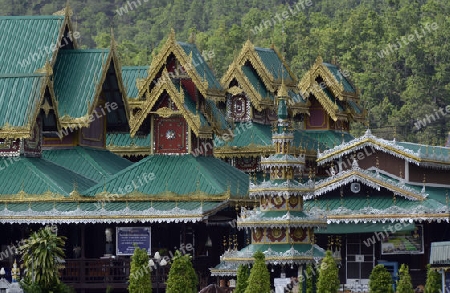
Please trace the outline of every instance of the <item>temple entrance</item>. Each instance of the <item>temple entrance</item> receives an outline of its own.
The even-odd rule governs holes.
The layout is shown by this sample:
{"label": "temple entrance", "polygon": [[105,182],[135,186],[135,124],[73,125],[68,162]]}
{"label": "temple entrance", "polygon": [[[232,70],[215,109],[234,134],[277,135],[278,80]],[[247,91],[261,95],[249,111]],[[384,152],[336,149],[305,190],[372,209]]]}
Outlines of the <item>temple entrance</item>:
{"label": "temple entrance", "polygon": [[[347,234],[346,249],[346,283],[352,290],[363,291],[368,291],[368,283],[370,274],[375,264],[375,246],[376,244],[368,245],[361,240],[368,238],[360,235],[362,234]],[[372,235],[368,234],[368,237]]]}

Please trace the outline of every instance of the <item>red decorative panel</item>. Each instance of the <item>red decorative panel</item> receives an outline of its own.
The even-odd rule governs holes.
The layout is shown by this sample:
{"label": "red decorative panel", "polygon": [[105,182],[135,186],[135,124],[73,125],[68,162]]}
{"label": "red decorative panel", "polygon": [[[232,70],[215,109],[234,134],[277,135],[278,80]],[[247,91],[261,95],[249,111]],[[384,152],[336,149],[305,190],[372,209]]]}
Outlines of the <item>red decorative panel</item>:
{"label": "red decorative panel", "polygon": [[154,137],[155,139],[155,153],[187,153],[187,124],[183,118],[181,117],[163,118],[159,117],[155,119]]}
{"label": "red decorative panel", "polygon": [[257,228],[252,232],[252,236],[253,242],[261,242],[262,238],[263,240],[264,234],[264,230],[261,228]]}
{"label": "red decorative panel", "polygon": [[286,229],[284,228],[268,228],[267,231],[267,238],[272,242],[285,242],[286,240]]}
{"label": "red decorative panel", "polygon": [[232,97],[231,104],[231,109],[233,119],[237,122],[246,121],[250,118],[250,104],[247,100],[244,95],[240,95]]}
{"label": "red decorative panel", "polygon": [[42,144],[42,123],[39,117],[36,119],[36,123],[34,128],[29,139],[24,139],[24,156],[27,157],[40,157],[42,149],[41,150]]}
{"label": "red decorative panel", "polygon": [[303,200],[302,196],[291,196],[289,199],[289,205],[290,209],[301,210],[303,209]]}
{"label": "red decorative panel", "polygon": [[97,107],[93,113],[90,117],[90,126],[87,128],[83,127],[80,132],[80,145],[92,146],[97,147],[104,147],[106,142],[105,141],[105,124],[106,114],[103,108]]}
{"label": "red decorative panel", "polygon": [[293,241],[296,242],[300,242],[304,241],[307,237],[307,229],[303,228],[291,228],[290,232],[290,236]]}

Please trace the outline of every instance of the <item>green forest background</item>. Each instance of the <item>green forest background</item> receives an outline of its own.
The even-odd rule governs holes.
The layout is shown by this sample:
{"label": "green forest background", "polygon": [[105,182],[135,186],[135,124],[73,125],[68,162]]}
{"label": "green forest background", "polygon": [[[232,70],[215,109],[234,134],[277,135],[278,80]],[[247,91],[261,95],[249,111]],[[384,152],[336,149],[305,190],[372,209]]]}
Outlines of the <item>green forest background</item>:
{"label": "green forest background", "polygon": [[[265,0],[134,0],[128,13],[118,14],[117,10],[124,6],[130,7],[126,1],[70,0],[70,5],[74,12],[72,19],[76,29],[81,33],[81,46],[88,48],[109,46],[110,28],[113,27],[115,37],[119,44],[122,65],[149,65],[152,57],[166,39],[172,27],[176,32],[177,40],[186,41],[195,34],[195,41],[200,50],[214,51],[215,57],[208,61],[219,79],[248,38],[257,46],[268,47],[273,43],[280,50],[299,78],[309,69],[319,54],[328,62],[335,58],[342,68],[350,72],[350,77],[360,90],[363,105],[369,110],[370,124],[373,133],[381,137],[443,146],[450,130],[450,113],[446,114],[445,107],[450,104],[449,92],[450,88],[450,4],[448,0],[316,0],[304,4],[304,9],[294,15],[290,13],[284,21],[279,21],[274,15],[287,10],[289,5],[294,10],[297,3],[301,9],[301,1]],[[51,1],[47,0],[0,0],[0,15],[49,15],[65,6],[66,0]],[[421,36],[398,49],[389,50],[386,56],[380,57],[381,51],[416,32]],[[276,24],[256,34],[251,31],[263,22],[274,20]],[[436,121],[429,117],[431,122],[417,130],[414,123],[427,118],[426,114],[438,116]],[[360,135],[367,126],[358,124],[353,126],[353,134]],[[437,29],[427,30],[424,26],[434,24]],[[441,106],[445,110],[436,112]]]}

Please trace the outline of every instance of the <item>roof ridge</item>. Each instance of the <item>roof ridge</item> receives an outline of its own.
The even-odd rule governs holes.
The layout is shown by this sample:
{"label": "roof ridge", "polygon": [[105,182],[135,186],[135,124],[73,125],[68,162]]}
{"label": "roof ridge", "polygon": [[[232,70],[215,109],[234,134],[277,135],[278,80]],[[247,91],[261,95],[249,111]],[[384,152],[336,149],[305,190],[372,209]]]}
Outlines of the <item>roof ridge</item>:
{"label": "roof ridge", "polygon": [[112,50],[108,48],[99,48],[97,49],[71,49],[61,50],[57,53],[69,54],[70,53],[102,53],[109,52]]}
{"label": "roof ridge", "polygon": [[0,16],[0,22],[1,20],[18,19],[30,20],[49,19],[63,19],[66,17],[63,15],[24,15],[20,16]]}
{"label": "roof ridge", "polygon": [[[68,195],[66,191],[58,184],[51,178],[45,174],[39,171],[36,167],[31,161],[34,158],[28,158],[24,157],[25,160],[21,160],[30,170],[32,172],[39,178],[40,178],[46,181],[47,183],[50,182],[52,186],[56,189],[59,189],[62,195]],[[52,162],[42,158],[39,158],[39,160],[45,160],[45,162],[47,162],[54,165],[57,165]]]}
{"label": "roof ridge", "polygon": [[0,73],[0,78],[21,78],[38,77],[44,77],[47,75],[44,73]]}
{"label": "roof ridge", "polygon": [[75,151],[79,154],[87,161],[97,170],[100,170],[102,174],[103,173],[109,174],[109,172],[108,172],[104,169],[94,160],[92,158],[86,151],[83,147],[77,146],[76,148],[75,146]]}

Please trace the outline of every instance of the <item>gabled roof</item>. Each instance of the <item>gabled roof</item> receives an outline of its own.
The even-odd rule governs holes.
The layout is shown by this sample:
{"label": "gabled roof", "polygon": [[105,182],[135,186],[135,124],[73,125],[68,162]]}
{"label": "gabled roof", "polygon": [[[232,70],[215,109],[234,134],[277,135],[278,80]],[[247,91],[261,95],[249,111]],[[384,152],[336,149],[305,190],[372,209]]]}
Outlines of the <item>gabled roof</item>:
{"label": "gabled roof", "polygon": [[409,162],[414,163],[419,166],[450,169],[450,149],[443,147],[422,145],[404,142],[389,141],[384,139],[378,138],[371,133],[370,129],[368,129],[363,136],[354,139],[348,142],[338,145],[334,148],[328,149],[318,154],[317,159],[317,163],[321,165],[358,150],[368,147],[372,147],[378,151],[384,152],[403,159]]}
{"label": "gabled roof", "polygon": [[[185,155],[176,156],[166,155],[151,155],[114,175],[107,180],[84,192],[88,197],[101,193],[117,195],[117,200],[139,198],[149,200],[225,200],[232,198],[245,198],[248,193],[248,175],[224,162],[212,157]],[[133,186],[131,192],[124,189],[128,185]]]}
{"label": "gabled roof", "polygon": [[209,66],[206,62],[198,49],[195,44],[191,43],[186,43],[178,41],[177,44],[182,47],[185,53],[191,60],[190,64],[195,70],[200,77],[207,81],[208,85],[208,89],[213,90],[222,91],[222,87],[214,74]]}
{"label": "gabled roof", "polygon": [[117,156],[109,151],[85,147],[76,147],[68,149],[54,149],[44,150],[42,153],[42,158],[66,169],[68,169],[77,174],[84,176],[97,183],[103,182],[108,178],[120,171],[133,164],[130,161]]}
{"label": "gabled roof", "polygon": [[[56,102],[53,89],[49,77],[48,72],[44,70],[46,73],[24,74],[14,74],[0,75],[0,103],[2,106],[0,109],[0,137],[5,138],[29,138],[41,108],[48,114],[51,108],[55,111],[57,122],[57,127],[60,127],[58,119],[58,112],[55,106]],[[45,100],[47,88],[50,96],[48,97],[52,103],[51,107]],[[47,63],[46,70],[51,71],[48,64]]]}
{"label": "gabled roof", "polygon": [[136,99],[138,96],[138,88],[137,84],[138,82],[142,82],[145,77],[147,77],[148,73],[149,66],[122,66],[122,75],[123,83],[125,87],[127,94],[127,98],[130,99]]}
{"label": "gabled roof", "polygon": [[[156,111],[157,114],[166,117],[173,115],[181,114],[197,136],[201,136],[212,137],[212,130],[203,114],[195,110],[195,106],[189,97],[184,97],[187,93],[184,89],[180,92],[174,84],[169,80],[162,83],[158,83],[152,90],[152,98],[142,102],[140,111],[130,118],[130,133],[132,138],[135,135],[144,121],[151,112],[156,103],[163,94],[167,93],[175,104],[178,110],[172,110],[168,108],[161,108]],[[167,72],[165,68],[163,72]]]}
{"label": "gabled roof", "polygon": [[[58,101],[58,109],[60,114],[63,127],[68,127],[74,124],[85,127],[89,126],[89,117],[93,112],[98,103],[100,94],[105,87],[105,99],[117,102],[124,107],[114,111],[122,111],[115,114],[122,116],[121,121],[129,119],[129,108],[124,87],[122,83],[122,73],[116,51],[114,38],[112,37],[110,49],[91,49],[69,50],[61,50],[58,55],[54,68],[54,85],[55,91]],[[111,75],[116,76],[117,80],[112,80]],[[108,117],[114,118],[115,116],[108,113]],[[109,65],[113,62],[113,68]],[[117,88],[112,87],[117,84]]]}
{"label": "gabled roof", "polygon": [[319,196],[335,189],[353,182],[360,182],[367,186],[371,187],[377,190],[384,188],[392,192],[396,195],[404,197],[411,200],[424,200],[427,196],[424,190],[420,192],[402,182],[395,181],[389,178],[370,171],[359,168],[356,160],[354,160],[351,169],[344,171],[342,171],[332,176],[317,182],[315,184],[314,196]]}
{"label": "gabled roof", "polygon": [[38,69],[43,67],[46,62],[52,60],[55,55],[51,48],[59,43],[63,33],[64,27],[68,20],[65,16],[57,16],[0,16],[0,74],[34,73]]}
{"label": "gabled roof", "polygon": [[225,97],[225,93],[220,85],[215,78],[211,70],[202,57],[194,44],[189,44],[176,41],[174,29],[172,30],[166,42],[163,47],[159,52],[157,56],[152,59],[148,75],[142,83],[140,88],[138,88],[139,92],[138,97],[143,96],[150,85],[156,78],[158,74],[165,65],[168,57],[172,54],[175,56],[188,75],[192,80],[196,87],[205,99],[211,99],[217,101],[224,101]]}
{"label": "gabled roof", "polygon": [[[260,111],[264,108],[273,106],[276,93],[283,82],[287,85],[290,100],[288,102],[294,114],[301,113],[308,113],[307,109],[308,101],[301,96],[296,86],[297,80],[295,76],[287,65],[284,60],[274,48],[264,48],[254,47],[250,40],[244,44],[243,48],[238,56],[229,67],[227,71],[220,81],[230,94],[235,95],[241,93],[245,93],[252,102],[253,106]],[[233,80],[236,80],[239,86],[230,86]]]}
{"label": "gabled roof", "polygon": [[[359,104],[359,90],[354,87],[348,78],[342,74],[338,66],[323,62],[322,58],[319,56],[309,71],[303,77],[299,83],[298,86],[302,95],[307,98],[311,96],[314,96],[334,121],[340,120],[357,121],[365,121],[366,112]],[[316,80],[319,76],[322,81],[320,83]]]}

